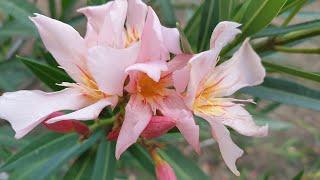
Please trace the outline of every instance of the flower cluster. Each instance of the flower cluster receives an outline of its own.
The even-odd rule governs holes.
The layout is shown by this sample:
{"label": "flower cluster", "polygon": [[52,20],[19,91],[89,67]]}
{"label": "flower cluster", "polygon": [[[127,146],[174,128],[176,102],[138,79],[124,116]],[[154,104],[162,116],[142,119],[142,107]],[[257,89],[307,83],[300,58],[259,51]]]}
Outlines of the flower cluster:
{"label": "flower cluster", "polygon": [[[196,54],[184,54],[180,47],[180,38],[179,31],[175,28],[167,28],[162,26],[154,10],[139,0],[115,0],[100,6],[85,7],[77,11],[87,16],[87,31],[84,38],[69,25],[39,14],[30,18],[37,28],[45,46],[60,65],[74,81],[74,83],[66,82],[59,85],[66,87],[60,92],[47,93],[40,91],[23,91],[4,93],[0,98],[0,118],[8,120],[16,133],[15,137],[20,138],[24,136],[39,124],[45,124],[49,129],[60,132],[69,132],[73,130],[86,135],[90,135],[84,124],[78,121],[94,120],[98,118],[102,110],[107,107],[125,106],[112,132],[108,135],[108,139],[117,141],[116,146],[116,159],[120,158],[121,154],[141,137],[147,139],[161,136],[175,126],[196,152],[200,153],[199,140],[199,128],[194,119],[194,115],[201,117],[211,125],[212,136],[218,143],[223,158],[227,165],[234,174],[239,175],[235,162],[244,153],[231,139],[227,126],[232,128],[241,134],[249,136],[266,136],[268,126],[259,127],[255,124],[250,114],[243,108],[244,104],[252,100],[240,100],[228,97],[242,87],[258,85],[262,82],[265,76],[265,71],[258,56],[251,47],[247,39],[230,59],[217,66],[220,51],[241,32],[238,28],[240,24],[233,22],[220,22],[212,33],[209,50]],[[160,164],[157,172],[172,172],[164,160],[158,160],[156,164]],[[72,111],[67,114],[52,114],[64,110]],[[171,179],[175,179],[175,175],[169,175]]]}

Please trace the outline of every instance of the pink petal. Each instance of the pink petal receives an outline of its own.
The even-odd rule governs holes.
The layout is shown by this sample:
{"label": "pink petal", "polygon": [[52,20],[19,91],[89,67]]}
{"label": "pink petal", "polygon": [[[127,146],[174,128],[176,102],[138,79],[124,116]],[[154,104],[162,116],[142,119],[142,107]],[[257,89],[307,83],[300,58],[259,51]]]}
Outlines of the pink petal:
{"label": "pink petal", "polygon": [[84,107],[89,104],[88,100],[83,96],[81,92],[75,89],[66,89],[61,91],[52,93],[45,93],[41,91],[20,91],[8,93],[4,93],[0,98],[0,118],[8,120],[12,126],[16,133],[15,137],[20,138],[28,133],[35,127],[47,118],[51,114],[54,112],[64,110],[76,110]]}
{"label": "pink petal", "polygon": [[214,117],[217,121],[224,123],[223,124],[228,126],[234,129],[238,132],[243,135],[260,137],[267,136],[268,132],[268,125],[259,127],[255,123],[252,118],[252,117],[242,106],[238,104],[234,104],[233,106],[226,107],[224,108],[226,112],[224,116],[220,116]]}
{"label": "pink petal", "polygon": [[140,0],[128,0],[128,8],[126,24],[127,29],[132,31],[133,30],[137,32],[141,35],[143,30],[144,25],[146,20],[146,17],[148,9],[147,5],[142,1]]}
{"label": "pink petal", "polygon": [[102,27],[99,33],[99,39],[98,37],[99,43],[98,41],[99,45],[108,46],[116,48],[124,48],[125,44],[124,37],[124,26],[126,18],[127,12],[127,7],[128,5],[127,0],[115,0],[114,2],[113,0],[109,10],[108,11]]}
{"label": "pink petal", "polygon": [[258,84],[262,83],[266,73],[261,61],[260,57],[254,51],[249,43],[248,38],[234,55],[231,59],[223,63],[215,68],[207,83],[212,84],[216,84],[216,88],[212,95],[212,96],[216,97],[229,96],[231,95],[242,87],[258,85]]}
{"label": "pink petal", "polygon": [[93,104],[76,111],[68,114],[52,118],[47,121],[48,124],[54,123],[68,119],[81,120],[79,121],[92,120],[97,119],[100,113],[106,106],[113,105],[114,107],[115,103],[116,105],[117,99],[116,97],[113,97],[109,98],[103,99]]}
{"label": "pink petal", "polygon": [[230,132],[228,130],[223,124],[218,121],[207,116],[202,114],[196,114],[198,115],[206,120],[210,123],[212,130],[212,135],[214,139],[218,142],[219,148],[223,159],[228,167],[235,175],[239,176],[240,174],[241,173],[237,170],[236,163],[237,159],[243,155],[243,150],[238,147],[232,140],[230,136]]}
{"label": "pink petal", "polygon": [[155,81],[158,82],[160,79],[162,70],[163,71],[167,71],[168,69],[166,62],[162,61],[148,61],[150,62],[142,63],[138,63],[131,66],[126,69],[126,72],[136,71],[140,71],[145,73],[151,78]]}
{"label": "pink petal", "polygon": [[170,52],[174,54],[181,54],[182,52],[180,45],[180,34],[177,28],[167,28],[163,26],[162,27],[163,41],[165,45],[165,46],[168,50]]}
{"label": "pink petal", "polygon": [[169,69],[169,73],[173,72],[172,74],[173,86],[175,87],[176,91],[180,93],[184,91],[186,88],[189,82],[190,78],[190,68],[187,63],[191,59],[193,55],[183,54],[182,54],[174,57],[168,64]]}
{"label": "pink petal", "polygon": [[91,48],[91,47],[99,45],[98,44],[98,33],[95,31],[90,23],[87,23],[87,30],[84,40],[85,38],[85,40],[87,47],[87,48]]}
{"label": "pink petal", "polygon": [[92,26],[93,30],[97,33],[99,33],[101,29],[108,12],[113,2],[112,2],[105,3],[107,4],[96,6],[91,6],[79,9],[78,8],[78,12],[82,13],[87,17],[88,23],[89,24]]}
{"label": "pink petal", "polygon": [[116,95],[122,96],[124,83],[127,76],[124,70],[135,62],[139,52],[140,45],[141,44],[137,43],[125,49],[115,49],[108,47],[97,46],[89,49],[88,62],[88,67],[93,77],[101,90],[110,95]]}
{"label": "pink petal", "polygon": [[186,98],[185,100],[188,107],[191,109],[195,98],[197,94],[202,88],[202,84],[205,79],[205,78],[216,63],[216,60],[218,56],[217,52],[213,50],[210,50],[194,55],[189,62],[190,70],[190,79],[188,85],[187,91]]}
{"label": "pink petal", "polygon": [[131,97],[126,107],[125,112],[125,118],[120,131],[116,146],[116,158],[119,159],[122,153],[130,146],[135,143],[142,132],[146,127],[151,119],[152,115],[152,112],[150,107],[146,104],[141,99],[136,96],[131,96]]}
{"label": "pink petal", "polygon": [[172,93],[172,94],[165,98],[162,103],[160,109],[164,116],[170,117],[176,121],[176,125],[177,127],[191,146],[194,148],[197,153],[200,153],[199,140],[199,126],[195,124],[195,123],[192,112],[188,110],[184,103],[183,99],[176,94]]}
{"label": "pink petal", "polygon": [[221,22],[217,25],[212,34],[210,42],[210,47],[211,49],[215,49],[216,51],[220,52],[224,46],[225,46],[233,40],[237,34],[241,33],[242,32],[238,29],[237,28],[242,25],[235,22],[231,22],[225,21],[223,22]]}
{"label": "pink petal", "polygon": [[86,70],[86,45],[84,40],[77,31],[70,26],[66,24],[61,22],[39,14],[35,14],[36,16],[30,18],[34,23],[37,27],[43,42],[45,46],[48,50],[54,57],[57,61],[67,72],[75,81],[80,82],[82,73],[80,69]]}
{"label": "pink petal", "polygon": [[151,7],[149,7],[146,21],[141,38],[141,51],[138,60],[140,61],[138,62],[143,62],[157,60],[167,60],[170,58],[169,53],[166,48],[163,42],[162,27],[158,18],[156,14]]}

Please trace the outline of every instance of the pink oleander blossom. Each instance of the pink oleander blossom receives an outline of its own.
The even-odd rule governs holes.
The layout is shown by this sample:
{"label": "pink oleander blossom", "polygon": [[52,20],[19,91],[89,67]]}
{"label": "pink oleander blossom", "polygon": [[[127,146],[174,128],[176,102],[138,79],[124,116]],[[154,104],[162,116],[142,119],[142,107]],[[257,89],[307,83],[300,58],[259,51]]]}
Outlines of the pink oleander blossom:
{"label": "pink oleander blossom", "polygon": [[[171,49],[175,49],[175,53],[179,54],[182,50],[177,50],[180,46],[179,41],[169,41],[157,16],[150,6],[149,6],[141,41],[141,49],[136,63],[126,69],[129,74],[130,79],[129,83],[126,87],[126,91],[130,94],[130,99],[125,110],[125,117],[118,138],[116,148],[116,157],[119,158],[122,153],[131,145],[136,142],[140,135],[150,122],[151,118],[159,112],[163,115],[174,120],[178,128],[190,144],[199,152],[199,127],[195,124],[192,113],[185,105],[182,98],[172,87],[172,73],[175,69],[177,65],[171,65],[171,61],[169,62]],[[167,46],[164,42],[170,43]],[[170,38],[171,40],[176,38]]]}
{"label": "pink oleander blossom", "polygon": [[259,127],[255,124],[251,116],[243,107],[245,102],[253,102],[250,100],[240,100],[226,97],[231,95],[241,88],[248,86],[254,86],[262,83],[265,76],[265,70],[262,65],[260,58],[251,47],[247,39],[231,59],[216,66],[219,54],[222,48],[241,32],[237,27],[241,25],[233,22],[221,22],[215,29],[212,35],[210,43],[210,50],[194,55],[184,67],[175,72],[174,79],[176,88],[183,92],[186,88],[185,97],[186,105],[192,110],[195,115],[199,116],[208,121],[212,129],[212,136],[218,143],[223,159],[234,174],[240,175],[235,165],[236,161],[244,152],[236,145],[232,142],[228,129],[224,126],[229,126],[241,134],[248,136],[267,136],[268,126]]}

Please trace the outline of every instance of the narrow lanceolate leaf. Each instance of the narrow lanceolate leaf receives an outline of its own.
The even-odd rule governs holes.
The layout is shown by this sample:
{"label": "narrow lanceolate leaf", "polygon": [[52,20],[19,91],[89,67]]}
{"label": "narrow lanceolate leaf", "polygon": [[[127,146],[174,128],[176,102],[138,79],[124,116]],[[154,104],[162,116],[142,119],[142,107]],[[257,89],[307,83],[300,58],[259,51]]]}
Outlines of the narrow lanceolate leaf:
{"label": "narrow lanceolate leaf", "polygon": [[162,19],[164,24],[169,27],[175,27],[176,23],[176,18],[173,6],[171,0],[158,0],[160,1],[156,1],[159,3],[161,16],[160,16]]}
{"label": "narrow lanceolate leaf", "polygon": [[263,61],[263,65],[268,68],[269,68],[274,71],[281,73],[284,73],[292,75],[298,77],[314,81],[319,82],[320,82],[320,75],[316,73],[308,72],[301,70],[300,70],[296,68],[286,66],[277,64],[270,62]]}
{"label": "narrow lanceolate leaf", "polygon": [[193,50],[196,50],[196,47],[198,43],[199,37],[199,29],[201,21],[201,14],[203,6],[203,3],[202,5],[198,7],[193,16],[191,17],[186,26],[184,29],[185,34],[191,45]]}
{"label": "narrow lanceolate leaf", "polygon": [[200,26],[199,25],[198,43],[197,48],[199,52],[203,51],[208,49],[209,45],[210,38],[213,30],[216,25],[218,24],[219,20],[219,0],[206,0],[203,2],[203,6],[202,8]]}
{"label": "narrow lanceolate leaf", "polygon": [[23,166],[36,160],[32,158],[36,158],[43,153],[45,157],[45,153],[46,154],[50,155],[50,152],[53,152],[57,149],[51,149],[52,145],[62,141],[66,141],[66,140],[71,137],[68,136],[64,136],[54,133],[49,133],[44,135],[43,135],[36,139],[32,141],[33,142],[22,149],[22,150],[15,154],[11,157],[1,166],[0,171],[0,172],[5,171],[11,170],[15,168]]}
{"label": "narrow lanceolate leaf", "polygon": [[34,29],[32,24],[30,20],[27,18],[30,16],[34,13],[39,13],[40,11],[31,3],[27,1],[15,0],[1,0],[0,3],[0,11],[4,12],[5,14],[13,16],[17,21],[25,26],[25,28],[32,28]]}
{"label": "narrow lanceolate leaf", "polygon": [[76,160],[72,165],[65,175],[63,179],[66,180],[71,180],[69,179],[76,180],[82,180],[91,179],[94,165],[95,159],[96,150],[93,147],[92,149],[84,153],[78,158]]}
{"label": "narrow lanceolate leaf", "polygon": [[142,146],[136,144],[134,145],[133,145],[128,149],[131,154],[135,157],[142,167],[148,171],[149,173],[154,175],[155,174],[154,169],[154,165],[152,159],[148,153]]}
{"label": "narrow lanceolate leaf", "polygon": [[103,138],[99,145],[98,150],[95,161],[93,174],[92,175],[92,179],[107,180],[113,180],[115,176],[116,163],[115,154],[115,143],[113,142],[108,141],[104,139]]}
{"label": "narrow lanceolate leaf", "polygon": [[250,87],[242,89],[239,91],[263,99],[271,100],[277,102],[285,104],[293,105],[315,110],[320,111],[320,91],[318,90],[312,89],[293,82],[285,80],[273,78],[266,78],[264,83],[262,85],[255,87]]}
{"label": "narrow lanceolate leaf", "polygon": [[178,31],[179,29],[180,39],[180,43],[182,51],[183,52],[187,54],[193,54],[193,51],[191,46],[186,36],[185,35],[183,30],[182,29],[182,28],[178,22],[177,25],[176,24]]}
{"label": "narrow lanceolate leaf", "polygon": [[288,26],[284,27],[270,27],[265,29],[253,36],[253,38],[260,38],[264,37],[277,36],[289,33],[296,31],[305,30],[318,27],[320,30],[320,19],[316,19],[318,20],[315,20],[298,24]]}
{"label": "narrow lanceolate leaf", "polygon": [[197,164],[186,157],[184,156],[182,152],[172,146],[166,146],[166,148],[162,150],[163,149],[159,150],[159,154],[169,163],[174,170],[178,179],[189,180],[199,179],[202,180],[209,180],[210,178],[201,170]]}
{"label": "narrow lanceolate leaf", "polygon": [[242,25],[242,34],[235,39],[230,45],[223,49],[221,53],[222,56],[226,54],[227,53],[241,42],[246,38],[255,34],[270,24],[274,17],[276,17],[281,9],[283,7],[287,0],[251,0],[247,7],[245,12],[243,16],[239,21]]}
{"label": "narrow lanceolate leaf", "polygon": [[[99,131],[94,134],[88,139],[82,142],[77,142],[77,139],[75,139],[75,143],[71,146],[67,148],[63,147],[60,146],[61,151],[58,152],[46,158],[44,157],[40,160],[41,161],[34,164],[38,165],[38,166],[31,168],[26,169],[22,171],[22,173],[16,175],[15,179],[33,179],[44,180],[48,179],[49,176],[54,174],[55,173],[66,163],[70,160],[78,156],[87,150],[104,135],[103,131]],[[29,161],[32,162],[34,161]]]}
{"label": "narrow lanceolate leaf", "polygon": [[66,20],[66,19],[70,13],[74,8],[74,7],[78,1],[76,0],[62,0],[61,3],[61,12],[62,10],[60,18],[62,20]]}
{"label": "narrow lanceolate leaf", "polygon": [[57,85],[58,83],[67,82],[72,82],[72,81],[69,76],[62,71],[56,68],[37,62],[34,60],[27,58],[21,57],[17,57],[40,79],[40,80],[53,90],[60,90],[64,88],[62,87]]}
{"label": "narrow lanceolate leaf", "polygon": [[221,21],[230,20],[234,9],[236,4],[236,0],[220,0],[219,3],[219,21]]}

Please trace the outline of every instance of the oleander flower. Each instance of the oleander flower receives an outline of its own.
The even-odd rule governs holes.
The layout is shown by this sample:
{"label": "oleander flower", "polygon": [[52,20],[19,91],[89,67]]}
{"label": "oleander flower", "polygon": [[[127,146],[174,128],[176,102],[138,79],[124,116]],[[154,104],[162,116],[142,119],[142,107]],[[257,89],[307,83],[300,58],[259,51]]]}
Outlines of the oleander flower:
{"label": "oleander flower", "polygon": [[[178,41],[166,41],[159,19],[153,10],[149,6],[141,41],[141,48],[137,63],[127,68],[126,70],[129,74],[130,79],[129,84],[125,87],[130,96],[130,99],[125,109],[125,117],[119,135],[116,146],[116,156],[118,160],[120,156],[130,145],[135,143],[143,131],[147,126],[154,115],[162,115],[174,120],[178,129],[179,129],[189,143],[199,152],[199,127],[195,124],[192,113],[185,104],[181,96],[172,88],[172,73],[178,65],[171,65],[176,62],[174,59],[168,63],[170,59],[170,47],[180,48]],[[163,42],[169,42],[172,44],[167,46]]]}
{"label": "oleander flower", "polygon": [[238,146],[233,143],[228,130],[225,126],[229,126],[241,134],[248,136],[267,136],[268,126],[259,127],[255,124],[251,116],[243,107],[245,102],[252,102],[252,100],[240,100],[227,97],[233,94],[242,87],[250,86],[254,86],[262,83],[265,76],[265,70],[262,65],[260,57],[255,52],[250,45],[248,39],[244,42],[238,51],[236,51],[231,59],[216,66],[219,54],[222,48],[234,38],[241,31],[236,28],[241,25],[233,22],[221,22],[215,29],[212,35],[210,43],[210,50],[195,55],[188,61],[187,65],[175,72],[174,78],[175,80],[175,87],[181,92],[186,89],[185,96],[186,105],[191,109],[195,115],[199,116],[208,121],[212,129],[212,136],[218,143],[223,159],[234,174],[240,175],[235,165],[236,160],[244,153]]}

